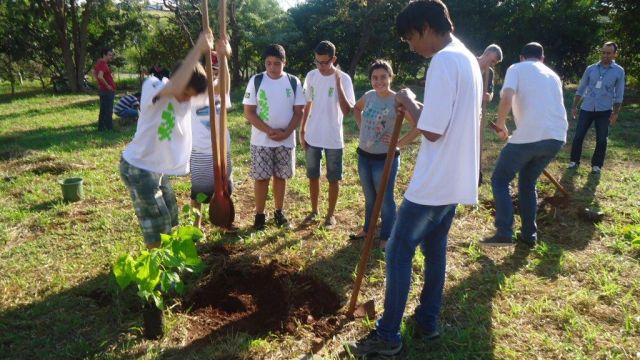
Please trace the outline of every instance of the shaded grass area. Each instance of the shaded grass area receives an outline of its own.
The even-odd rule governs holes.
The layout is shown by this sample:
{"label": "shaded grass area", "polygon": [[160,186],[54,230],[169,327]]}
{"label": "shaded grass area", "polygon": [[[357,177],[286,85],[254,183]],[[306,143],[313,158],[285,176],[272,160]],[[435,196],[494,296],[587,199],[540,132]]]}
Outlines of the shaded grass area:
{"label": "shaded grass area", "polygon": [[[118,292],[108,270],[119,253],[139,251],[143,244],[127,192],[120,180],[117,167],[121,151],[136,130],[131,125],[107,134],[95,132],[98,98],[89,94],[55,96],[35,89],[12,97],[0,96],[0,275],[0,358],[210,358],[282,359],[299,358],[311,349],[311,332],[301,324],[294,335],[252,337],[236,331],[193,349],[187,346],[189,315],[176,310],[182,302],[177,297],[166,314],[166,337],[154,343],[141,339],[141,317],[134,291]],[[542,207],[539,213],[540,244],[533,248],[480,250],[478,241],[493,232],[490,201],[471,207],[459,207],[450,236],[448,266],[440,340],[426,343],[416,337],[410,325],[402,325],[407,347],[399,359],[481,358],[486,359],[559,358],[633,358],[640,349],[640,265],[640,252],[623,237],[623,227],[640,223],[640,162],[640,107],[628,104],[611,132],[605,172],[596,177],[583,167],[577,171],[564,171],[568,158],[568,145],[548,169],[572,194],[569,208]],[[286,206],[295,228],[289,232],[271,226],[257,234],[249,230],[253,220],[253,183],[248,177],[250,127],[242,117],[239,97],[234,95],[234,109],[230,115],[235,186],[234,196],[240,233],[229,236],[209,227],[207,244],[232,243],[242,247],[247,261],[264,263],[275,260],[325,280],[347,302],[362,244],[347,239],[362,223],[364,201],[357,175],[357,129],[351,115],[345,121],[344,179],[337,208],[338,226],[330,231],[317,224],[301,224],[309,208],[303,153],[297,149],[297,175],[289,182]],[[384,289],[384,253],[373,251],[360,299],[374,299],[378,313],[382,312]],[[372,321],[360,320],[346,324],[318,353],[323,358],[343,358],[341,343],[361,336],[374,326]],[[58,179],[76,176],[84,177],[86,198],[81,203],[62,203]],[[418,147],[417,143],[403,150],[396,191],[398,203],[409,181]],[[487,179],[502,145],[487,128],[482,166]],[[416,304],[422,283],[423,256],[416,254],[408,315]],[[174,187],[181,205],[188,203],[189,178],[174,178]],[[602,223],[592,223],[580,218],[581,208],[599,208],[606,214]],[[584,143],[583,163],[587,163],[595,143],[592,131]],[[542,178],[538,188],[540,197],[554,195],[554,186]],[[486,183],[481,186],[481,200],[491,200],[491,189]],[[322,180],[321,215],[326,209],[326,182]],[[571,122],[569,140],[576,124]],[[266,209],[274,210],[270,198]]]}

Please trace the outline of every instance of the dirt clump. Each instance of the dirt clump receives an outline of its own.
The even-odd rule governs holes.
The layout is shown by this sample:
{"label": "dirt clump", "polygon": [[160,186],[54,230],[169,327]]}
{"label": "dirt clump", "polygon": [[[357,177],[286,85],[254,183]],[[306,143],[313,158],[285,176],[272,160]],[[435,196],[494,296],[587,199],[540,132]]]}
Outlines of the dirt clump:
{"label": "dirt clump", "polygon": [[[242,259],[236,260],[228,258],[224,261],[216,261],[202,284],[186,297],[183,308],[189,311],[190,318],[189,331],[191,343],[213,338],[231,333],[244,332],[254,336],[265,335],[269,333],[294,334],[302,325],[311,330],[318,339],[326,339],[332,336],[340,322],[337,314],[341,306],[340,297],[324,282],[312,276],[300,273],[295,269],[274,261],[267,264],[257,264]],[[225,249],[209,249],[221,252]]]}

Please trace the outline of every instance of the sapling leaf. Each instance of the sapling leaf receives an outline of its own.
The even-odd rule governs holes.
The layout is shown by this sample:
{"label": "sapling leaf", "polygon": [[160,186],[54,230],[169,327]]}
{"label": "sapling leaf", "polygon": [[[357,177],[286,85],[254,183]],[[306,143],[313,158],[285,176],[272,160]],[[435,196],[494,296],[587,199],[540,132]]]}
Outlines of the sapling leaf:
{"label": "sapling leaf", "polygon": [[113,273],[117,282],[121,289],[126,288],[134,279],[133,259],[127,254],[119,257],[113,267]]}
{"label": "sapling leaf", "polygon": [[198,193],[196,196],[196,201],[201,204],[204,204],[207,200],[208,196],[206,194],[202,193]]}
{"label": "sapling leaf", "polygon": [[199,228],[192,226],[181,226],[174,231],[172,235],[173,239],[177,238],[180,242],[188,240],[191,240],[192,242],[196,242],[203,238],[204,236],[203,232]]}

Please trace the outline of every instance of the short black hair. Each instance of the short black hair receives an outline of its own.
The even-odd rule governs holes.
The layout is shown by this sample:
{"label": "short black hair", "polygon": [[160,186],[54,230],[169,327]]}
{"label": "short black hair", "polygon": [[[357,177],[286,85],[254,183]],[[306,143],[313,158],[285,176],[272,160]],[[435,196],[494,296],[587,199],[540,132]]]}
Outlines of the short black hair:
{"label": "short black hair", "polygon": [[[207,89],[207,77],[204,68],[200,63],[196,63],[196,65],[194,66],[192,74],[186,86],[187,88],[191,88],[198,94],[204,93]],[[174,67],[171,73],[174,74],[179,69],[182,64],[182,61],[178,61]]]}
{"label": "short black hair", "polygon": [[106,47],[101,49],[101,56],[103,57],[109,53],[109,52],[113,52],[113,49],[110,47]]}
{"label": "short black hair", "polygon": [[135,93],[134,92],[133,96],[139,99],[141,98],[141,92],[139,91]]}
{"label": "short black hair", "polygon": [[314,52],[319,55],[327,55],[331,57],[335,56],[336,50],[336,48],[334,44],[327,40],[323,40],[315,47]]}
{"label": "short black hair", "polygon": [[618,47],[618,45],[616,43],[612,41],[609,41],[605,43],[604,46],[612,46],[614,49],[614,53],[617,53]]}
{"label": "short black hair", "polygon": [[530,42],[523,47],[520,53],[521,56],[525,59],[535,58],[540,60],[543,58],[544,54],[543,46],[539,43],[537,42]]}
{"label": "short black hair", "polygon": [[286,54],[285,50],[281,45],[277,44],[270,44],[265,47],[265,48],[262,54],[263,61],[264,59],[265,61],[267,57],[271,56],[276,57],[283,61],[286,61]]}
{"label": "short black hair", "polygon": [[374,70],[379,69],[383,69],[387,71],[390,77],[393,77],[394,75],[392,68],[390,64],[387,60],[377,59],[372,63],[371,63],[368,69],[368,72],[369,80],[371,80],[372,74]]}
{"label": "short black hair", "polygon": [[396,31],[400,37],[405,37],[413,31],[421,35],[427,26],[440,35],[444,35],[453,31],[454,27],[449,15],[446,5],[441,0],[417,0],[409,3],[396,18]]}

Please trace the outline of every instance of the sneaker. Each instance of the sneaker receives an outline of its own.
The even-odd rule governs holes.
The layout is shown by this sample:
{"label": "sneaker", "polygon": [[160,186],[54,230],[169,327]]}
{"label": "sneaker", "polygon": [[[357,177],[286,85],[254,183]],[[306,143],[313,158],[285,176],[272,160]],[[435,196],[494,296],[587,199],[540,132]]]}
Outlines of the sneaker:
{"label": "sneaker", "polygon": [[601,173],[601,167],[597,166],[592,166],[592,171],[591,171],[593,174],[597,174]]}
{"label": "sneaker", "polygon": [[253,228],[256,230],[263,230],[265,227],[266,220],[266,216],[263,212],[262,214],[255,214],[254,223]]}
{"label": "sneaker", "polygon": [[533,248],[536,244],[537,241],[538,240],[529,238],[530,239],[526,239],[520,235],[517,238],[518,242],[523,244],[531,248]]}
{"label": "sneaker", "polygon": [[514,245],[514,244],[511,237],[496,235],[493,236],[488,238],[486,238],[479,242],[480,245],[497,247],[498,246],[510,246]]}
{"label": "sneaker", "polygon": [[572,161],[568,164],[567,169],[577,169],[579,165],[578,163]]}
{"label": "sneaker", "polygon": [[314,223],[318,221],[318,214],[319,213],[311,211],[303,220],[303,223]]}
{"label": "sneaker", "polygon": [[278,227],[285,228],[290,228],[290,224],[283,211],[279,209],[274,212],[274,216],[275,222]]}
{"label": "sneaker", "polygon": [[371,355],[393,356],[399,354],[401,351],[403,346],[402,341],[396,344],[387,341],[383,339],[378,335],[376,330],[372,330],[367,336],[355,342],[350,343],[346,345],[349,353],[357,357],[365,357]]}
{"label": "sneaker", "polygon": [[337,225],[337,221],[334,215],[325,218],[325,220],[324,224],[325,228],[330,229]]}

